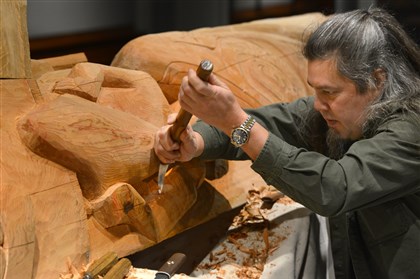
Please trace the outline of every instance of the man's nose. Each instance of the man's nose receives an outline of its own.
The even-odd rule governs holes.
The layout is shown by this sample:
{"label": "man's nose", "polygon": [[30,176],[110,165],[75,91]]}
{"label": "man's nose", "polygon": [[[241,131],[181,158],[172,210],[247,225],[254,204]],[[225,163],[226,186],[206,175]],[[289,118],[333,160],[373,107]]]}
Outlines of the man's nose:
{"label": "man's nose", "polygon": [[317,111],[324,111],[328,110],[328,104],[320,98],[318,97],[320,96],[315,95],[314,105],[314,109]]}

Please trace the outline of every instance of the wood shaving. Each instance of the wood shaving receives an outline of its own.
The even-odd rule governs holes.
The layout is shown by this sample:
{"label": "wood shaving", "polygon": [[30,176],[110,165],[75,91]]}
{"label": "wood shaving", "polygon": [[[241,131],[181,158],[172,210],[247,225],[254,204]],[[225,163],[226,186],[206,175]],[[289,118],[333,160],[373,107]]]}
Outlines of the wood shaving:
{"label": "wood shaving", "polygon": [[273,202],[277,201],[281,197],[285,197],[277,189],[272,186],[266,185],[262,185],[264,186],[254,187],[254,189],[248,191],[248,196],[245,205],[241,211],[234,219],[232,223],[232,228],[237,228],[243,225],[248,224],[254,224],[263,223],[268,220],[267,215],[268,209],[263,209],[262,206],[269,198]]}
{"label": "wood shaving", "polygon": [[82,274],[87,270],[87,266],[86,265],[82,265],[80,272],[77,269],[73,264],[69,258],[67,258],[67,262],[66,262],[68,270],[67,272],[59,275],[59,279],[80,279],[82,278]]}
{"label": "wood shaving", "polygon": [[296,203],[294,200],[287,196],[284,196],[280,198],[277,202],[281,203],[282,204],[287,205],[291,204]]}
{"label": "wood shaving", "polygon": [[233,275],[229,273],[229,278],[250,279],[259,279],[261,276],[268,257],[276,250],[287,235],[274,234],[270,229],[270,224],[267,217],[268,209],[261,208],[267,197],[273,198],[273,203],[279,200],[282,202],[293,203],[294,201],[286,197],[273,187],[264,185],[266,186],[257,187],[249,191],[247,201],[240,213],[234,218],[229,235],[227,237],[227,241],[221,244],[221,249],[211,253],[207,261],[203,261],[198,267],[199,270],[208,269],[210,274],[214,274],[219,278],[226,278],[220,273],[226,273],[226,265],[235,266],[235,271]]}

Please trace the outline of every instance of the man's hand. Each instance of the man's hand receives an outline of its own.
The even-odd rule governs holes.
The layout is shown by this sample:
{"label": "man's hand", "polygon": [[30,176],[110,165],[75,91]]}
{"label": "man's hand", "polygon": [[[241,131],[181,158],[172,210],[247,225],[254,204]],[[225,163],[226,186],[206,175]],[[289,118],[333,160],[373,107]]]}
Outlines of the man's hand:
{"label": "man's hand", "polygon": [[176,114],[172,114],[168,116],[168,125],[162,127],[157,131],[155,135],[154,150],[159,159],[162,163],[167,164],[173,163],[176,161],[180,161],[182,162],[189,161],[193,158],[199,156],[203,151],[204,143],[201,135],[193,131],[191,125],[188,125],[184,131],[180,135],[180,141],[178,142],[173,141],[170,135],[170,128],[175,121],[176,117]]}
{"label": "man's hand", "polygon": [[208,82],[204,82],[198,77],[194,71],[190,69],[187,75],[183,79],[180,88],[178,96],[179,101],[182,108],[208,124],[220,129],[229,135],[232,129],[240,125],[247,118],[247,114],[245,112],[240,106],[235,96],[225,83],[218,79],[216,75],[210,74]]}

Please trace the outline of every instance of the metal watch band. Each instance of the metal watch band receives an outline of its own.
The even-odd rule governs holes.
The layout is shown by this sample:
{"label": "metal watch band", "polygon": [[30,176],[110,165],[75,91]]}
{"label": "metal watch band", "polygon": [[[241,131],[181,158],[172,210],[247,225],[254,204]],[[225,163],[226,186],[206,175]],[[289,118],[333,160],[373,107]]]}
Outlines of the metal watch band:
{"label": "metal watch band", "polygon": [[250,115],[248,115],[247,120],[246,118],[245,122],[239,127],[244,129],[248,132],[250,132],[251,128],[252,128],[256,121],[255,118],[254,118]]}

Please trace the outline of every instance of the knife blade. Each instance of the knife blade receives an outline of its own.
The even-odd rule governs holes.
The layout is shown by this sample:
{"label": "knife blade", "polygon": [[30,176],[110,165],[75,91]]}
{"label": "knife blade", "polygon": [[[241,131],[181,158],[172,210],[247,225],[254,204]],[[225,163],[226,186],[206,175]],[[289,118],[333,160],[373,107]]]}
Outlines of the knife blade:
{"label": "knife blade", "polygon": [[159,270],[155,275],[155,279],[167,279],[171,278],[174,273],[180,268],[185,261],[186,259],[186,255],[182,253],[175,253],[163,264]]}
{"label": "knife blade", "polygon": [[[173,141],[179,142],[180,134],[184,131],[188,124],[192,116],[192,114],[188,112],[181,108],[177,115],[176,119],[174,123],[170,128],[170,134]],[[196,71],[198,77],[204,81],[208,81],[210,75],[213,70],[213,65],[210,60],[204,59],[200,63]],[[158,192],[160,195],[163,191],[165,175],[167,171],[169,165],[161,163],[159,167],[158,180]]]}

